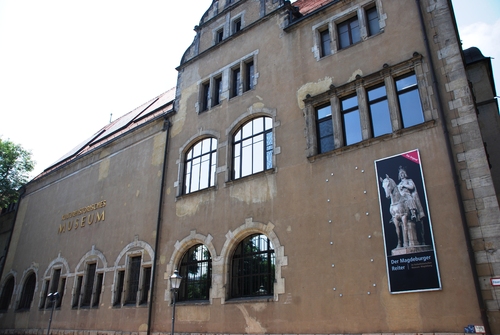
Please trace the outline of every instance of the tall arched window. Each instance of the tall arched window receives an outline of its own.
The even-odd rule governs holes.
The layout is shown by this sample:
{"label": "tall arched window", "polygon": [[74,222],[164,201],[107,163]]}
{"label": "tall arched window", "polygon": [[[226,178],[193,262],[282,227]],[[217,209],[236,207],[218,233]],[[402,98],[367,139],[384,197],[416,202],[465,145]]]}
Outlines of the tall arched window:
{"label": "tall arched window", "polygon": [[266,235],[256,234],[248,237],[238,244],[232,259],[231,272],[231,298],[273,295],[274,291],[275,267],[275,255],[272,243]]}
{"label": "tall arched window", "polygon": [[185,192],[186,194],[210,187],[215,186],[216,159],[217,140],[214,138],[206,138],[193,145],[186,155],[185,164]]}
{"label": "tall arched window", "polygon": [[190,248],[183,256],[180,267],[180,274],[183,278],[179,292],[179,300],[208,300],[211,283],[211,267],[212,265],[210,253],[206,246],[199,244]]}
{"label": "tall arched window", "polygon": [[246,123],[235,133],[233,147],[233,178],[236,179],[260,172],[272,168],[273,143],[272,122],[272,118],[268,117],[258,117]]}
{"label": "tall arched window", "polygon": [[9,307],[13,292],[15,283],[14,278],[13,276],[10,276],[6,281],[2,290],[2,292],[0,298],[0,310],[2,311],[6,311]]}
{"label": "tall arched window", "polygon": [[18,306],[18,310],[29,310],[34,296],[34,292],[36,287],[36,276],[34,272],[31,272],[27,277],[24,282]]}

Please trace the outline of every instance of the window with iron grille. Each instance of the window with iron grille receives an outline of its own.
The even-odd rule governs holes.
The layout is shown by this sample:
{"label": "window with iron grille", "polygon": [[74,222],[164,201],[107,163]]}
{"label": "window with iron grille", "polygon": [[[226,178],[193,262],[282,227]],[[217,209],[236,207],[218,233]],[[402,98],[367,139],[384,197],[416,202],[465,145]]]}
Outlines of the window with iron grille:
{"label": "window with iron grille", "polygon": [[83,276],[79,275],[75,280],[76,284],[74,292],[73,299],[72,308],[78,308],[80,303],[81,293],[82,286],[83,280]]}
{"label": "window with iron grille", "polygon": [[179,301],[192,300],[208,300],[211,283],[211,265],[212,265],[210,253],[205,245],[199,244],[190,248],[183,256],[180,267],[180,274],[183,278],[179,291]]}
{"label": "window with iron grille", "polygon": [[36,286],[36,274],[32,271],[27,277],[24,282],[22,289],[21,295],[19,301],[18,308],[17,308],[19,311],[28,310],[30,309],[32,301],[33,301],[34,293]]}
{"label": "window with iron grille", "polygon": [[272,168],[273,144],[272,121],[271,117],[258,117],[244,124],[234,135],[233,150],[233,178],[236,179],[267,170]]}
{"label": "window with iron grille", "polygon": [[215,186],[215,179],[217,155],[217,140],[214,138],[206,138],[193,145],[186,155],[185,168],[185,192],[186,194],[210,187]]}
{"label": "window with iron grille", "polygon": [[13,276],[10,276],[5,282],[4,286],[3,287],[2,292],[0,296],[0,311],[6,311],[8,308],[10,304],[14,289],[15,282]]}
{"label": "window with iron grille", "polygon": [[129,263],[129,270],[127,286],[127,296],[124,304],[135,304],[137,301],[137,293],[139,289],[139,284],[141,264],[141,256],[135,256],[130,258]]}
{"label": "window with iron grille", "polygon": [[96,267],[97,265],[96,263],[92,263],[87,265],[87,269],[84,288],[83,291],[82,299],[80,307],[89,307],[91,303],[92,296],[96,271]]}
{"label": "window with iron grille", "polygon": [[260,234],[256,234],[248,237],[238,244],[235,251],[232,259],[231,272],[231,289],[230,296],[233,298],[245,297],[264,296],[273,295],[274,291],[275,271],[275,255],[272,243],[265,235]]}
{"label": "window with iron grille", "polygon": [[121,306],[122,300],[122,295],[124,287],[124,283],[125,271],[118,271],[117,274],[117,282],[116,286],[115,297],[114,301],[113,306]]}

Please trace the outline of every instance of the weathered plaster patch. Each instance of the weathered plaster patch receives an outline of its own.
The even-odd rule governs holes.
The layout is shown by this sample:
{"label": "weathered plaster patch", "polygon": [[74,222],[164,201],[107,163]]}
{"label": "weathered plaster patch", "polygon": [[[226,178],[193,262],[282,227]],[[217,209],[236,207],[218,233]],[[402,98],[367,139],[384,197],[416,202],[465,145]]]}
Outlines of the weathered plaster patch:
{"label": "weathered plaster patch", "polygon": [[214,196],[214,192],[203,192],[196,196],[185,197],[181,200],[176,202],[176,216],[181,217],[188,215],[194,215],[198,210],[199,206],[205,203],[211,202],[213,203],[215,201]]}
{"label": "weathered plaster patch", "polygon": [[139,327],[138,331],[140,332],[144,332],[148,330],[148,325],[146,324],[141,324]]}
{"label": "weathered plaster patch", "polygon": [[165,138],[166,132],[162,132],[154,137],[153,151],[152,160],[152,165],[155,166],[159,166],[162,164],[164,155],[165,142]]}
{"label": "weathered plaster patch", "polygon": [[302,109],[306,106],[303,101],[306,98],[307,94],[314,96],[329,90],[330,86],[333,82],[333,77],[325,77],[325,78],[316,82],[307,83],[298,89],[297,94],[297,100],[299,108]]}
{"label": "weathered plaster patch", "polygon": [[274,175],[267,175],[266,178],[255,178],[255,179],[245,183],[235,183],[231,188],[230,196],[248,204],[255,203],[262,203],[272,199],[276,196],[277,191],[276,183]]}
{"label": "weathered plaster patch", "polygon": [[352,82],[352,81],[356,80],[356,76],[358,76],[358,75],[362,77],[363,76],[363,72],[359,69],[355,71],[354,71],[350,78],[349,78],[348,82]]}
{"label": "weathered plaster patch", "polygon": [[186,120],[187,110],[187,103],[190,99],[193,94],[197,94],[198,86],[195,84],[183,90],[182,93],[181,103],[179,103],[180,108],[174,116],[172,125],[171,130],[171,136],[174,137],[181,132],[183,127]]}
{"label": "weathered plaster patch", "polygon": [[103,180],[103,179],[107,178],[109,171],[110,163],[110,159],[109,158],[103,159],[99,165],[99,181]]}
{"label": "weathered plaster patch", "polygon": [[245,318],[246,325],[245,329],[246,333],[261,334],[265,334],[267,331],[255,318],[251,317],[246,309],[243,305],[238,304],[237,307],[242,313],[244,318]]}

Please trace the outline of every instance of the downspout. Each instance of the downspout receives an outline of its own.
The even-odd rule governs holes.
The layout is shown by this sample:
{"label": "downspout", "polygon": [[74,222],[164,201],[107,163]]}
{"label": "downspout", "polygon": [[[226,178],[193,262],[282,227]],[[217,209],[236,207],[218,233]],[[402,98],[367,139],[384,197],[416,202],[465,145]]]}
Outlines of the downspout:
{"label": "downspout", "polygon": [[164,151],[163,164],[161,183],[158,208],[158,214],[156,232],[155,246],[154,251],[154,257],[152,265],[151,283],[150,294],[150,299],[148,309],[147,335],[151,334],[153,307],[154,291],[156,279],[156,271],[157,267],[158,253],[160,237],[160,232],[162,217],[162,207],[165,182],[168,151],[169,137],[169,129],[171,125],[167,114],[165,117],[164,126],[162,130],[166,132],[165,147]]}
{"label": "downspout", "polygon": [[[489,322],[485,311],[484,302],[482,298],[480,286],[475,261],[475,257],[472,248],[471,238],[466,219],[462,196],[460,190],[459,180],[455,168],[452,168],[452,175],[456,196],[459,201],[459,209],[464,233],[467,243],[467,249],[478,302],[480,308],[481,318],[487,334],[491,334]],[[448,159],[451,167],[455,167],[455,162],[448,130],[447,122],[445,118],[442,98],[437,83],[434,64],[427,36],[420,0],[415,0],[418,8],[419,17],[426,51],[428,56],[433,89],[436,94],[437,104],[438,104],[437,108],[445,139]],[[451,9],[448,1],[448,7]]]}
{"label": "downspout", "polygon": [[13,221],[12,226],[10,230],[10,234],[7,242],[5,256],[2,262],[0,269],[0,281],[2,278],[6,262],[10,248],[11,241],[15,226],[20,205],[21,200],[26,191],[26,187],[22,186],[19,191],[19,193],[18,200],[16,204],[16,208]]}

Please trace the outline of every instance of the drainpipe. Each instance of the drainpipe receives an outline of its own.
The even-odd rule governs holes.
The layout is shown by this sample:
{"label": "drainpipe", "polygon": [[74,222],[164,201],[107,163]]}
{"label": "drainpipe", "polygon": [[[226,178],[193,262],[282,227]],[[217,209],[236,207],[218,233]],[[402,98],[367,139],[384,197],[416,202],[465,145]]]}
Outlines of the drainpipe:
{"label": "drainpipe", "polygon": [[164,128],[161,130],[166,132],[165,149],[164,148],[163,167],[159,199],[158,210],[158,214],[156,232],[155,246],[154,251],[154,257],[152,265],[151,283],[150,294],[150,298],[148,310],[147,335],[151,334],[153,307],[154,290],[155,286],[159,244],[160,236],[160,232],[162,217],[162,207],[165,182],[166,172],[167,158],[169,138],[169,134],[170,122],[167,115],[166,117],[165,115]]}
{"label": "drainpipe", "polygon": [[[467,249],[478,302],[480,308],[481,318],[487,334],[491,334],[490,328],[481,292],[475,261],[474,251],[472,249],[471,236],[467,224],[463,203],[463,199],[460,190],[459,178],[454,168],[452,168],[452,174],[456,196],[459,201],[459,209],[464,233],[467,243]],[[439,116],[445,139],[448,159],[451,167],[455,166],[454,154],[453,153],[447,124],[444,113],[443,101],[438,86],[437,78],[435,73],[435,69],[428,39],[420,0],[415,0],[418,10],[421,27],[426,51],[428,56],[433,89],[436,94],[437,104]],[[447,1],[448,6],[451,11],[450,1]]]}

